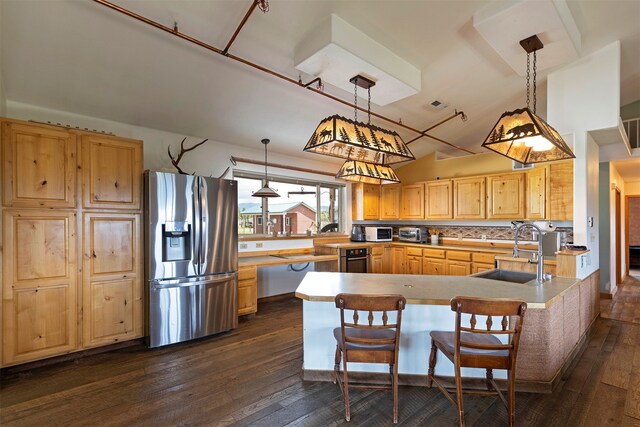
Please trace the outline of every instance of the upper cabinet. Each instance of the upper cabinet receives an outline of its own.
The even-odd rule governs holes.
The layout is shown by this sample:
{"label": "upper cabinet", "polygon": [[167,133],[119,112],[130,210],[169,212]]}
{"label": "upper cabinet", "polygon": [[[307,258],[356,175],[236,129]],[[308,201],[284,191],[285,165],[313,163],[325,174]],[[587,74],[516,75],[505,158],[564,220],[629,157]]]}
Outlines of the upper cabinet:
{"label": "upper cabinet", "polygon": [[453,179],[454,219],[485,219],[485,177],[472,177],[470,178],[463,178]]}
{"label": "upper cabinet", "polygon": [[453,206],[452,197],[453,193],[452,184],[452,180],[447,179],[428,182],[425,185],[425,217],[428,219],[449,219],[453,218]]}
{"label": "upper cabinet", "polygon": [[546,191],[547,187],[546,182],[546,167],[536,167],[526,173],[526,219],[546,219]]}
{"label": "upper cabinet", "polygon": [[105,209],[116,209],[137,210],[141,209],[142,142],[137,140],[131,140],[100,135],[83,135],[81,141],[81,162],[83,170],[83,204],[84,208]]}
{"label": "upper cabinet", "polygon": [[549,186],[550,188],[547,207],[548,211],[548,219],[555,220],[573,220],[573,159],[561,162],[549,164]]}
{"label": "upper cabinet", "polygon": [[524,173],[509,173],[509,174],[490,176],[486,178],[487,186],[487,198],[488,202],[487,219],[519,219],[524,218],[525,214]]}
{"label": "upper cabinet", "polygon": [[358,183],[354,183],[352,186],[352,220],[372,220],[379,219],[380,211],[380,185]]}
{"label": "upper cabinet", "polygon": [[380,186],[380,219],[392,220],[396,220],[400,218],[401,200],[401,194],[402,188],[400,184],[389,184]]}
{"label": "upper cabinet", "polygon": [[402,206],[401,219],[424,219],[424,183],[415,183],[417,184],[406,185],[402,186]]}
{"label": "upper cabinet", "polygon": [[3,180],[3,205],[14,207],[36,207],[71,208],[75,206],[76,194],[76,136],[69,132],[48,127],[9,122],[2,122]]}

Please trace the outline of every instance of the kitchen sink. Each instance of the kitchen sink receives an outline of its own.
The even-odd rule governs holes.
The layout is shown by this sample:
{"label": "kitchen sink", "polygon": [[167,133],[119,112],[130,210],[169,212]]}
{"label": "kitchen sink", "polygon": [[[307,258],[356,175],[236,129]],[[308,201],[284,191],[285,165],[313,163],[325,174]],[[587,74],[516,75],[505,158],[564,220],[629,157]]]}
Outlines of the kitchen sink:
{"label": "kitchen sink", "polygon": [[512,271],[506,270],[495,269],[478,273],[472,275],[472,277],[482,278],[494,280],[510,282],[519,283],[525,283],[536,279],[536,274],[534,273]]}

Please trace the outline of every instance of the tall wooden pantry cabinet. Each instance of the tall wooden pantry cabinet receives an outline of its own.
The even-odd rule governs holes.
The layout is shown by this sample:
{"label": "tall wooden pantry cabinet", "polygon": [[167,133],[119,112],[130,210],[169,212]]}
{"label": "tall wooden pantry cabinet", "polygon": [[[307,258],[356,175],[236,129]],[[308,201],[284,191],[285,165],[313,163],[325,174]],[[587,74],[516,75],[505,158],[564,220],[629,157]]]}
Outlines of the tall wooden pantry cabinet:
{"label": "tall wooden pantry cabinet", "polygon": [[143,333],[141,201],[142,155],[142,141],[15,120],[0,119],[1,128],[2,184],[2,303],[1,307],[2,335],[1,366],[8,366],[141,337]]}

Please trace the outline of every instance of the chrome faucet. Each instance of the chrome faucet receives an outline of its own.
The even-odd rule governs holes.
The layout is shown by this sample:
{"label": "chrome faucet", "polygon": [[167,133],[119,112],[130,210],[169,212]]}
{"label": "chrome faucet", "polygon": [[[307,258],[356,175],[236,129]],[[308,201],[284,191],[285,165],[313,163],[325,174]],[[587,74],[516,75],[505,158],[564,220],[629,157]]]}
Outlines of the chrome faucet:
{"label": "chrome faucet", "polygon": [[[533,254],[533,258],[528,261],[529,263],[536,264],[536,283],[541,284],[546,280],[550,279],[550,275],[545,275],[544,272],[543,239],[543,235],[541,229],[534,224],[528,223],[514,223],[515,227],[515,233],[513,255],[515,258],[519,257],[519,251],[531,253]],[[537,251],[518,248],[519,234],[521,229],[531,228],[537,231],[538,239],[538,247]]]}

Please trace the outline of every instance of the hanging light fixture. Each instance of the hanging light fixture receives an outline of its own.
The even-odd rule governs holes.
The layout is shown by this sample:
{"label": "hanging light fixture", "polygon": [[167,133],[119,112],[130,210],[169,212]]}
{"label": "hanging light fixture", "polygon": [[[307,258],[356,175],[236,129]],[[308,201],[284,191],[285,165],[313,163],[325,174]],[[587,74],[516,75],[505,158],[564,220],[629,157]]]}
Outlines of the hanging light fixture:
{"label": "hanging light fixture", "polygon": [[265,138],[261,140],[262,144],[264,145],[265,153],[265,175],[264,179],[265,185],[259,190],[251,194],[254,197],[280,197],[280,195],[274,190],[268,186],[267,163],[267,146],[271,140]]}
{"label": "hanging light fixture", "polygon": [[[349,80],[354,84],[354,97],[355,109],[354,120],[337,115],[330,116],[321,121],[303,150],[330,156],[374,164],[385,165],[416,159],[398,133],[375,126],[370,123],[370,88],[375,85],[373,81],[359,75]],[[365,88],[368,92],[368,123],[357,122],[357,87]]]}
{"label": "hanging light fixture", "polygon": [[[574,154],[556,130],[536,114],[536,52],[544,47],[538,36],[534,35],[519,42],[527,53],[527,107],[503,113],[483,143],[482,146],[521,163],[537,163],[564,159],[575,158]],[[533,112],[530,108],[530,56],[533,52]]]}
{"label": "hanging light fixture", "polygon": [[347,160],[343,165],[337,174],[336,177],[347,181],[369,183],[370,184],[384,184],[401,182],[391,167],[384,165],[380,165],[352,160]]}

